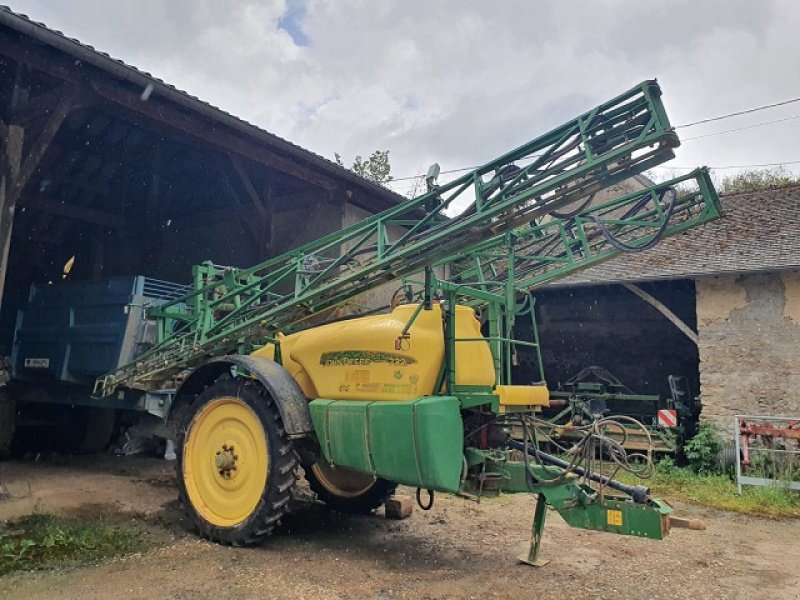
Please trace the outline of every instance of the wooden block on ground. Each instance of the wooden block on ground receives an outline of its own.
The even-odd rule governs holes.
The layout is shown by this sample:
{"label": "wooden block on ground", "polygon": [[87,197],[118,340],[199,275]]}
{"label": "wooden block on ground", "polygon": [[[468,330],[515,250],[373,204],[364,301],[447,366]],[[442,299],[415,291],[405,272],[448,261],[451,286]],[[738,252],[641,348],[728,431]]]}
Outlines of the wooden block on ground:
{"label": "wooden block on ground", "polygon": [[385,516],[389,519],[405,519],[411,516],[413,508],[413,503],[412,498],[404,496],[394,496],[385,502]]}

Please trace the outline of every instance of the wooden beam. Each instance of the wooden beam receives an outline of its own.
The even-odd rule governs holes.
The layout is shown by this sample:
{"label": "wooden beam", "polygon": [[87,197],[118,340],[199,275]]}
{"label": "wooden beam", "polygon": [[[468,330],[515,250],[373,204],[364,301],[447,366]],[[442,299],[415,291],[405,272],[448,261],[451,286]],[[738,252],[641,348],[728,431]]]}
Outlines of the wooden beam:
{"label": "wooden beam", "polygon": [[[110,185],[80,178],[61,174],[53,174],[48,171],[50,177],[52,182],[51,187],[60,186],[77,188],[87,192],[104,197],[111,196],[114,191]],[[26,200],[24,197],[20,199],[20,203],[25,204]],[[107,181],[106,177],[101,178],[97,178],[103,181]]]}
{"label": "wooden beam", "polygon": [[652,306],[674,325],[688,338],[696,345],[699,343],[698,334],[694,331],[665,305],[657,299],[634,284],[628,283],[621,283],[622,286]]}
{"label": "wooden beam", "polygon": [[52,232],[32,232],[28,231],[22,236],[15,232],[13,239],[15,245],[20,244],[32,244],[38,246],[44,245],[59,247],[64,240],[59,236],[55,236]]}
{"label": "wooden beam", "polygon": [[266,239],[264,244],[267,257],[272,255],[272,246],[274,234],[274,203],[273,199],[274,191],[274,185],[272,177],[268,176],[265,180],[264,185],[264,191],[262,196],[264,199],[264,204],[267,212],[264,230]]}
{"label": "wooden beam", "polygon": [[27,184],[30,178],[34,173],[46,151],[72,108],[73,104],[71,97],[65,97],[58,104],[51,114],[44,128],[34,142],[31,148],[25,157],[18,174],[13,180],[9,197],[5,200],[9,206],[13,207]]}
{"label": "wooden beam", "polygon": [[6,137],[3,138],[2,162],[0,164],[0,305],[1,307],[8,265],[8,259],[13,222],[15,210],[15,206],[9,202],[13,182],[18,175],[22,158],[24,135],[24,129],[18,126],[9,126]]}
{"label": "wooden beam", "polygon": [[[8,125],[3,138],[2,159],[0,163],[0,307],[4,294],[4,290],[8,267],[8,262],[11,238],[13,227],[16,200],[15,191],[15,182],[19,179],[23,157],[25,130],[17,125]],[[9,109],[13,110],[18,104],[25,101],[28,96],[28,91],[24,84],[27,68],[18,62],[14,81]]]}
{"label": "wooden beam", "polygon": [[28,197],[24,203],[24,205],[27,209],[36,210],[80,221],[85,222],[112,229],[118,229],[122,228],[124,224],[123,220],[120,216],[113,214],[75,205]]}
{"label": "wooden beam", "polygon": [[232,212],[229,208],[228,213],[232,213],[239,222],[245,235],[256,250],[256,255],[259,257],[263,254],[264,250],[262,243],[261,229],[258,225],[258,220],[249,219],[243,213],[247,208],[241,200],[227,174],[223,172],[220,177],[221,182],[236,206]]}
{"label": "wooden beam", "polygon": [[80,78],[83,71],[80,67],[77,68],[73,65],[67,66],[63,63],[52,60],[52,53],[47,52],[44,47],[21,43],[18,35],[8,32],[0,32],[0,45],[2,49],[0,53],[12,59],[19,64],[25,64],[36,70],[64,81],[73,82]]}
{"label": "wooden beam", "polygon": [[289,212],[303,210],[307,211],[318,203],[332,203],[333,194],[323,194],[295,193],[297,194],[287,194],[273,198],[273,206],[272,210],[273,214],[283,214]]}
{"label": "wooden beam", "polygon": [[171,216],[164,217],[175,223],[179,223],[183,227],[192,227],[196,225],[227,218],[232,217],[242,220],[247,220],[252,221],[258,218],[255,209],[247,205],[242,205],[237,203],[237,207],[235,211],[229,207],[219,208],[195,212],[180,211]]}
{"label": "wooden beam", "polygon": [[305,235],[309,227],[314,223],[316,218],[327,205],[327,203],[320,199],[313,208],[303,220],[302,225],[288,241],[284,251],[289,251],[298,245],[298,241],[302,239],[303,235]]}
{"label": "wooden beam", "polygon": [[[257,253],[256,258],[260,261],[266,258],[270,244],[270,231],[271,225],[269,216],[262,200],[256,191],[250,177],[240,159],[231,153],[227,154],[236,172],[250,202],[258,214],[255,224],[252,227],[254,236],[256,241],[255,245]],[[249,228],[251,225],[252,221],[247,220]],[[244,208],[243,203],[239,202],[240,207]]]}
{"label": "wooden beam", "polygon": [[16,204],[26,185],[38,166],[47,149],[63,123],[72,106],[72,101],[69,96],[61,100],[34,142],[26,156],[22,157],[22,143],[25,133],[22,127],[15,125],[9,126],[9,136],[6,140],[6,167],[0,194],[0,253],[0,304],[4,290]]}
{"label": "wooden beam", "polygon": [[163,157],[161,145],[156,145],[146,159],[149,173],[144,176],[149,177],[146,189],[136,203],[127,210],[127,216],[129,223],[135,223],[135,234],[147,242],[142,256],[146,263],[156,265],[160,263],[161,254],[164,238],[164,208],[162,204],[163,194],[163,183],[162,179]]}
{"label": "wooden beam", "polygon": [[[255,209],[250,203],[245,204],[239,203],[234,211],[229,207],[212,209],[199,212],[180,211],[165,217],[176,223],[180,223],[182,227],[193,227],[207,222],[225,218],[234,217],[242,221],[254,221],[260,217]],[[321,210],[322,208],[333,209],[339,205],[328,196],[330,195],[321,195],[314,203],[306,202],[301,206],[293,207],[297,210],[303,210],[310,213],[317,208]],[[268,209],[282,199],[287,198],[295,198],[300,196],[294,195],[290,196],[278,197],[266,204]],[[268,237],[270,245],[274,237],[273,225],[270,225]],[[266,245],[266,239],[265,244],[267,252],[272,252],[274,249]],[[234,190],[226,190],[233,196]],[[308,199],[307,194],[303,198]],[[281,215],[288,211],[282,211]],[[265,196],[270,196],[267,192]]]}
{"label": "wooden beam", "polygon": [[161,257],[164,243],[163,208],[161,201],[163,196],[161,179],[162,155],[160,146],[156,146],[150,158],[150,179],[144,203],[144,217],[141,221],[142,240],[148,240],[145,250],[145,256],[149,264],[156,268],[161,262]]}
{"label": "wooden beam", "polygon": [[142,101],[139,95],[117,84],[94,78],[91,82],[92,88],[97,95],[153,120],[163,126],[178,130],[194,138],[219,149],[257,162],[265,166],[278,170],[326,190],[334,188],[337,184],[332,179],[289,158],[281,155],[275,150],[254,142],[250,137],[229,130],[205,117],[187,112],[174,104],[156,96],[147,101]]}
{"label": "wooden beam", "polygon": [[[283,155],[279,151],[254,142],[251,138],[238,132],[231,131],[206,117],[182,108],[171,101],[154,95],[148,100],[142,100],[141,89],[135,89],[132,84],[122,83],[114,79],[93,77],[89,70],[54,61],[51,55],[38,48],[20,44],[19,40],[0,32],[0,53],[32,68],[67,82],[90,86],[93,94],[155,122],[159,131],[164,127],[186,134],[195,142],[200,140],[220,150],[234,154],[288,174],[326,190],[336,188],[336,181],[325,174]],[[93,99],[89,96],[81,96],[81,104],[88,104]]]}
{"label": "wooden beam", "polygon": [[232,154],[228,153],[229,158],[246,192],[248,197],[261,218],[266,222],[267,216],[267,212],[262,202],[255,189],[249,176],[239,158]]}
{"label": "wooden beam", "polygon": [[22,104],[17,106],[11,110],[8,119],[10,123],[16,124],[24,126],[29,122],[33,120],[47,115],[54,111],[62,99],[70,95],[71,91],[69,84],[62,84],[46,92],[32,98]]}

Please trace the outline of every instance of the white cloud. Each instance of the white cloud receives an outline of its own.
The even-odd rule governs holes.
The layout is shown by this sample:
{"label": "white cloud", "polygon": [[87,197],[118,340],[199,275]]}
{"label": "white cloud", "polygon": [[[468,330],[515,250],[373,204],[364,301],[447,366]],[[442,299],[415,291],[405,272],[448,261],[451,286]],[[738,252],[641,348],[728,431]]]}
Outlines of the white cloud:
{"label": "white cloud", "polygon": [[[611,0],[590,3],[510,1],[501,3],[408,1],[328,0],[253,2],[216,1],[116,2],[84,0],[62,3],[33,0],[16,2],[13,8],[143,69],[222,108],[327,157],[338,151],[346,158],[389,148],[395,176],[418,173],[437,160],[445,170],[479,163],[520,144],[642,80],[658,76],[673,123],[677,124],[800,95],[800,42],[795,30],[800,18],[800,3],[776,0],[684,1],[665,3]],[[676,165],[727,165],[800,160],[795,148],[800,119],[744,132],[689,141],[679,151]],[[683,131],[683,138],[800,113],[796,105]]]}

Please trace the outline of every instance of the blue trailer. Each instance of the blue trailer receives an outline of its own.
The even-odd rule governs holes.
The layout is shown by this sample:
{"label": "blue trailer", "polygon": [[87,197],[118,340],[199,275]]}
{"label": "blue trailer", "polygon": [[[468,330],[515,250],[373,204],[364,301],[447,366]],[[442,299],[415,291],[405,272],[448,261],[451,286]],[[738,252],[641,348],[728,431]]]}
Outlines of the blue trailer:
{"label": "blue trailer", "polygon": [[[4,422],[18,425],[58,426],[60,439],[73,451],[98,451],[108,444],[122,411],[151,415],[154,424],[163,419],[171,399],[171,390],[144,392],[123,391],[102,399],[92,397],[93,384],[98,377],[130,362],[155,342],[154,322],[145,319],[145,305],[157,305],[185,294],[186,286],[142,276],[112,277],[98,281],[62,281],[48,285],[34,284],[30,289],[27,303],[18,311],[10,360],[7,404],[12,403],[11,410],[19,413],[16,419],[4,419]],[[6,426],[0,433],[0,452],[8,451],[15,428]],[[21,401],[15,407],[13,398]]]}

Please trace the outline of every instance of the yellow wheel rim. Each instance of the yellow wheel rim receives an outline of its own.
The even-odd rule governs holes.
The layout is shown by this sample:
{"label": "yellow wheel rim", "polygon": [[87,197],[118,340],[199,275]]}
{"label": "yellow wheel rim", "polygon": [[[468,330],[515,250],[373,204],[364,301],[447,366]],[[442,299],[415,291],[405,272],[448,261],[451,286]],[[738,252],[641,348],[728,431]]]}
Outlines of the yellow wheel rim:
{"label": "yellow wheel rim", "polygon": [[374,484],[374,478],[370,475],[340,467],[333,469],[326,464],[322,463],[315,463],[311,468],[319,483],[329,492],[335,496],[343,498],[356,498],[367,492]]}
{"label": "yellow wheel rim", "polygon": [[183,480],[191,505],[204,520],[215,526],[232,527],[246,520],[256,508],[263,494],[267,481],[269,465],[268,444],[264,427],[255,412],[238,397],[226,396],[211,401],[199,411],[192,421],[187,432],[183,452]]}

